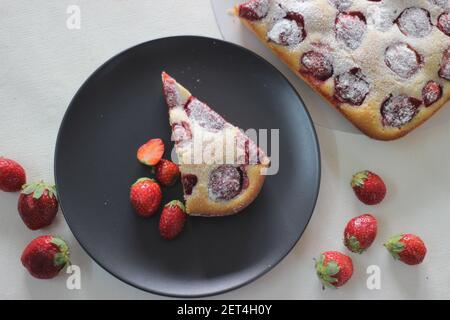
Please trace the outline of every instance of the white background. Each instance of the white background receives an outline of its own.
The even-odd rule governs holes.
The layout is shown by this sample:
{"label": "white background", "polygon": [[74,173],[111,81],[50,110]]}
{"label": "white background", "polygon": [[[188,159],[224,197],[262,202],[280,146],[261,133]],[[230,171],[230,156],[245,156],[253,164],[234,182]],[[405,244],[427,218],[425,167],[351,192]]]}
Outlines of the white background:
{"label": "white background", "polygon": [[[394,142],[377,142],[359,134],[348,133],[317,127],[322,153],[322,184],[317,206],[310,224],[294,250],[273,270],[251,284],[216,298],[275,298],[311,299],[348,298],[359,299],[450,298],[450,275],[448,271],[450,234],[448,230],[450,223],[450,122],[428,128],[419,128],[406,137]],[[53,183],[53,154],[58,127],[69,102],[84,80],[101,64],[113,55],[135,44],[159,37],[187,34],[220,38],[209,0],[107,0],[85,1],[49,0],[44,1],[20,0],[0,0],[0,154],[20,161],[27,170],[29,180],[43,179]],[[156,299],[160,297],[140,291],[121,282],[96,265],[80,247],[70,232],[61,213],[52,226],[44,230],[32,232],[23,225],[17,212],[17,194],[0,193],[0,299],[57,298],[133,298]],[[354,276],[345,287],[337,290],[322,290],[313,270],[313,258],[326,250],[344,250],[341,239],[347,219],[367,211],[373,212],[379,219],[379,234],[373,246],[363,255],[352,255],[355,269]],[[79,265],[82,271],[82,289],[70,291],[66,287],[66,273],[50,281],[34,280],[20,264],[20,255],[25,245],[36,236],[49,233],[62,235],[70,244],[73,263]],[[424,263],[420,266],[410,267],[394,261],[381,246],[385,239],[398,232],[418,233],[425,241],[429,251]],[[351,175],[360,169],[370,169],[379,173],[388,185],[388,194],[381,206],[366,207],[357,201],[348,185]],[[366,267],[376,263],[381,269],[382,290],[371,290],[366,289]],[[82,18],[80,31],[66,29],[67,6],[72,4],[80,5]]]}

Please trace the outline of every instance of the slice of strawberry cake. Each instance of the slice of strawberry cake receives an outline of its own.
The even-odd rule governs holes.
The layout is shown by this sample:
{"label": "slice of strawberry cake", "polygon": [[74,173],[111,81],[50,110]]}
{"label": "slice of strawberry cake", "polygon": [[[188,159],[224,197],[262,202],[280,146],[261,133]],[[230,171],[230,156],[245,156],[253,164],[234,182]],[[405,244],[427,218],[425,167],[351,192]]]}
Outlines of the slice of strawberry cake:
{"label": "slice of strawberry cake", "polygon": [[175,150],[178,158],[186,205],[186,212],[191,215],[212,216],[220,216],[233,214],[239,212],[251,203],[257,196],[264,182],[266,169],[269,163],[269,159],[261,149],[246,135],[238,128],[229,123],[220,115],[203,102],[194,97],[190,92],[163,71],[162,76],[164,94],[169,111],[169,117],[172,130],[172,139],[175,143]]}

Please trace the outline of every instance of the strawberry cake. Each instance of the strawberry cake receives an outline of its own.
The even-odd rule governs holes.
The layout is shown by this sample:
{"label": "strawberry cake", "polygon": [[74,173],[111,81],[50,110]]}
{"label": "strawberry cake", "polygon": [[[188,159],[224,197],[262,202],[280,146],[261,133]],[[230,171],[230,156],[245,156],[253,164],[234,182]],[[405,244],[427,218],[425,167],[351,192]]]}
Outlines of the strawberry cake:
{"label": "strawberry cake", "polygon": [[450,94],[450,0],[411,0],[405,1],[365,0],[252,0],[234,7],[234,12],[246,27],[253,31],[259,39],[271,49],[301,78],[305,81],[360,130],[372,138],[383,140],[393,140],[406,134],[427,120],[449,100]]}
{"label": "strawberry cake", "polygon": [[172,131],[172,139],[175,143],[175,149],[178,159],[184,193],[186,212],[191,215],[212,216],[230,215],[239,212],[252,202],[258,194],[264,182],[266,169],[268,167],[269,159],[253,140],[252,140],[239,129],[228,122],[220,115],[203,102],[194,97],[190,92],[167,74],[163,72],[162,77],[164,94],[169,112],[169,118]]}

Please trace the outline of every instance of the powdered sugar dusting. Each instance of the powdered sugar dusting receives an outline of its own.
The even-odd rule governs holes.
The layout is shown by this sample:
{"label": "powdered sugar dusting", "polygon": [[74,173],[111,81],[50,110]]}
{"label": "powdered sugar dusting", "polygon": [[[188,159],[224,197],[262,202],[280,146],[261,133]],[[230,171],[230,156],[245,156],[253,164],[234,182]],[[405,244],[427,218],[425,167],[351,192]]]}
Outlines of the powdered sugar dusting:
{"label": "powdered sugar dusting", "polygon": [[252,2],[251,1],[250,6],[255,12],[259,17],[264,17],[267,13],[269,9],[270,3],[270,1],[268,0],[256,0]]}
{"label": "powdered sugar dusting", "polygon": [[408,36],[421,38],[426,36],[432,31],[432,26],[430,20],[430,15],[428,11],[422,8],[412,7],[404,10],[398,18],[397,23],[400,29],[404,34]]}
{"label": "powdered sugar dusting", "polygon": [[439,76],[447,80],[450,80],[450,57],[446,57],[444,54],[439,72]]}
{"label": "powdered sugar dusting", "polygon": [[440,30],[448,36],[450,36],[450,15],[447,11],[446,13],[444,13],[439,16],[437,25]]}
{"label": "powdered sugar dusting", "polygon": [[[450,80],[450,53],[439,58],[449,45],[449,36],[445,34],[450,27],[447,20],[450,0],[340,0],[271,0],[271,5],[267,17],[255,24],[257,31],[264,29],[270,32],[275,24],[287,18],[289,12],[299,12],[304,18],[304,26],[308,36],[298,44],[289,48],[276,47],[275,51],[280,51],[287,56],[285,60],[291,67],[299,71],[308,82],[336,106],[340,105],[352,116],[351,120],[357,122],[365,122],[360,116],[367,108],[368,116],[372,118],[375,107],[379,113],[382,104],[390,97],[405,96],[405,104],[412,106],[390,116],[389,107],[385,107],[386,119],[381,122],[388,126],[391,118],[394,127],[408,122],[408,114],[415,114],[417,101],[433,100],[436,96],[436,91],[421,93],[426,83],[432,80],[441,84],[443,91],[448,90],[446,80]],[[366,82],[355,81],[356,75],[348,72],[354,68],[359,68]],[[373,120],[370,124],[382,134],[390,135],[392,130],[382,131]],[[362,108],[351,108],[344,104],[359,106],[359,97],[366,95],[361,104]],[[390,98],[391,105],[397,105],[396,101],[401,99]],[[428,119],[429,113],[424,113],[423,117]],[[447,91],[441,95],[447,99]]]}
{"label": "powdered sugar dusting", "polygon": [[333,73],[333,65],[331,60],[329,56],[320,52],[314,51],[308,51],[302,56],[301,61],[302,67],[303,65],[302,71],[312,75],[314,77],[319,80],[324,81],[331,77]]}
{"label": "powdered sugar dusting", "polygon": [[203,128],[214,131],[221,130],[225,127],[225,120],[218,114],[211,109],[205,104],[199,100],[193,97],[186,107],[186,111],[190,119],[194,121]]}
{"label": "powdered sugar dusting", "polygon": [[353,50],[357,49],[361,43],[366,30],[366,24],[363,17],[361,13],[357,14],[349,13],[340,13],[336,19],[336,23],[335,30],[337,39],[341,41],[349,48]]}
{"label": "powdered sugar dusting", "polygon": [[394,72],[398,75],[403,78],[408,78],[417,72],[420,66],[420,60],[415,50],[408,45],[404,43],[396,43],[386,48],[385,59],[386,65]]}
{"label": "powdered sugar dusting", "polygon": [[427,0],[432,4],[438,6],[442,8],[447,8],[448,6],[448,0]]}
{"label": "powdered sugar dusting", "polygon": [[442,56],[442,60],[441,65],[439,71],[439,76],[447,80],[450,80],[450,45],[444,52]]}
{"label": "powdered sugar dusting", "polygon": [[240,15],[245,17],[251,20],[257,20],[262,18],[266,16],[269,10],[270,4],[270,0],[250,0],[250,1],[240,6]]}
{"label": "powdered sugar dusting", "polygon": [[175,87],[175,83],[172,81],[168,80],[164,82],[163,87],[166,100],[168,107],[171,108],[178,106],[181,102],[180,94],[179,93],[176,89]]}
{"label": "powdered sugar dusting", "polygon": [[302,33],[303,35],[303,30],[299,29],[302,28],[294,21],[285,19],[281,19],[283,20],[278,21],[268,33],[268,37],[273,41],[278,44],[285,45],[295,45],[299,43],[303,40]]}
{"label": "powdered sugar dusting", "polygon": [[426,107],[430,106],[432,104],[442,97],[442,87],[436,82],[432,80],[430,80],[425,86],[422,91],[422,98]]}
{"label": "powdered sugar dusting", "polygon": [[343,11],[349,9],[353,2],[352,0],[329,0],[327,1],[337,9],[340,11]]}
{"label": "powdered sugar dusting", "polygon": [[175,143],[179,144],[180,143],[184,143],[189,142],[192,138],[192,133],[189,125],[187,122],[183,121],[184,122],[173,124],[172,129],[172,139]]}
{"label": "powdered sugar dusting", "polygon": [[266,20],[270,29],[272,28],[274,24],[285,17],[287,13],[285,9],[276,1],[271,1],[270,6],[268,13],[266,17]]}
{"label": "powdered sugar dusting", "polygon": [[393,23],[393,15],[392,11],[385,7],[381,7],[377,5],[372,5],[367,8],[367,21],[368,25],[373,25],[375,29],[383,32],[388,30],[392,27]]}
{"label": "powdered sugar dusting", "polygon": [[436,101],[439,97],[439,92],[435,91],[426,91],[423,97],[424,101],[427,101],[426,105],[429,105]]}
{"label": "powdered sugar dusting", "polygon": [[341,74],[336,77],[335,82],[335,95],[339,100],[343,102],[347,102],[353,105],[361,105],[369,91],[369,84],[359,68],[355,68],[347,72]]}
{"label": "powdered sugar dusting", "polygon": [[240,193],[241,189],[241,175],[238,168],[231,165],[221,165],[215,169],[210,173],[208,185],[208,191],[210,199],[215,200],[230,200],[235,197]]}
{"label": "powdered sugar dusting", "polygon": [[381,108],[381,112],[385,125],[396,127],[400,127],[410,122],[416,114],[421,103],[419,100],[403,95],[397,95],[399,96],[390,97],[384,102]]}

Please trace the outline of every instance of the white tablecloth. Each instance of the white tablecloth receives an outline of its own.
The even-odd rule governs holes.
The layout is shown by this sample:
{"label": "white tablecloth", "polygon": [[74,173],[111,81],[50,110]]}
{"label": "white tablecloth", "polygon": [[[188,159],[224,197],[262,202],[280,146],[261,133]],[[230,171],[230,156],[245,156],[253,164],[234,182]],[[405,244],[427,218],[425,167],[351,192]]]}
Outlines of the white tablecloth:
{"label": "white tablecloth", "polygon": [[[291,253],[271,272],[247,286],[217,297],[220,298],[291,298],[295,299],[362,298],[450,298],[450,273],[448,273],[450,233],[448,229],[450,222],[450,123],[432,128],[419,129],[402,139],[392,142],[378,142],[357,134],[345,133],[317,127],[322,153],[322,184],[317,206],[312,219],[302,238]],[[135,44],[159,37],[186,34],[221,37],[208,0],[98,0],[94,1],[58,0],[35,1],[29,0],[1,0],[0,21],[0,154],[20,161],[26,169],[30,180],[42,179],[53,182],[53,155],[57,131],[65,110],[74,94],[86,78],[101,64],[115,54]],[[50,228],[33,232],[26,229],[17,213],[17,194],[0,193],[0,299],[55,298],[143,298],[151,299],[160,298],[124,284],[96,265],[80,247],[69,230],[61,213]],[[346,286],[338,290],[322,290],[313,270],[313,260],[321,251],[334,249],[343,250],[342,233],[347,219],[367,211],[372,211],[379,219],[379,234],[372,248],[362,255],[352,255],[355,267],[354,276]],[[25,245],[33,238],[44,233],[58,234],[67,239],[71,247],[73,263],[80,266],[82,273],[82,290],[67,290],[65,273],[50,281],[42,281],[31,278],[20,264],[20,255]],[[429,251],[424,263],[416,267],[410,267],[394,261],[381,245],[387,237],[398,232],[418,233],[426,241]],[[389,189],[386,200],[377,207],[366,207],[357,201],[349,187],[349,179],[354,172],[365,168],[374,170],[384,177]],[[369,290],[366,286],[366,267],[375,264],[381,268],[381,290]],[[69,30],[66,26],[68,5],[78,5],[81,10],[81,29]]]}

